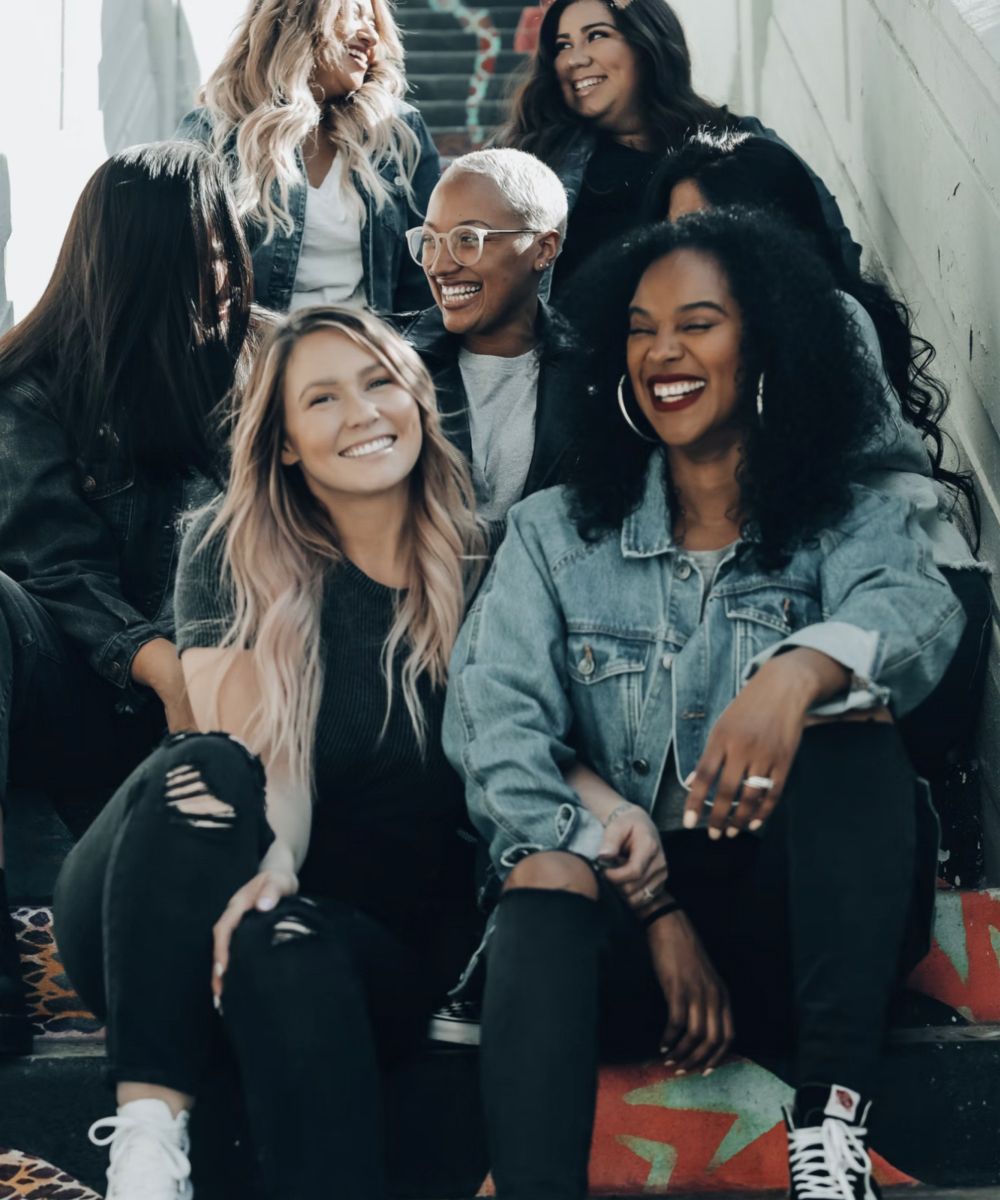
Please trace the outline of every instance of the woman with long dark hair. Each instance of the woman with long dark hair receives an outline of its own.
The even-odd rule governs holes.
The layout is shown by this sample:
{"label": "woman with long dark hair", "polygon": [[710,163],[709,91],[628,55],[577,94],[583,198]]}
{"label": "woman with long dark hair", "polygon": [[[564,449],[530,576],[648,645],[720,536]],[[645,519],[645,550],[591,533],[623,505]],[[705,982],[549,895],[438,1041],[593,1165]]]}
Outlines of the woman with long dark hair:
{"label": "woman with long dark hair", "polygon": [[423,1043],[433,1005],[453,982],[478,934],[472,875],[474,841],[467,828],[461,785],[439,746],[448,658],[486,545],[472,510],[472,484],[464,460],[441,431],[431,380],[412,348],[370,313],[315,307],[282,319],[259,352],[234,426],[231,471],[225,495],[197,518],[186,535],[177,578],[178,643],[198,732],[168,739],[132,774],[68,858],[55,893],[56,928],[66,969],[94,1011],[106,1015],[118,1112],[91,1130],[95,1142],[111,1145],[108,1200],[183,1200],[190,1196],[187,1114],[205,1084],[213,1042],[225,1034],[235,1051],[264,1191],[287,1200],[330,1195],[380,1198],[385,1192],[378,1067]]}
{"label": "woman with long dark hair", "polygon": [[391,6],[383,0],[250,0],[224,57],[202,90],[199,107],[183,120],[178,135],[203,140],[226,159],[232,169],[238,205],[252,246],[256,301],[275,310],[345,302],[382,312],[421,309],[431,301],[424,278],[405,252],[404,232],[421,221],[439,172],[438,154],[419,112],[404,100],[403,50]]}
{"label": "woman with long dark hair", "polygon": [[962,534],[958,499],[965,501],[972,540],[978,542],[979,504],[971,476],[944,466],[946,436],[940,425],[949,401],[947,389],[931,372],[935,348],[914,331],[911,311],[879,281],[845,265],[824,219],[821,206],[804,165],[785,147],[765,138],[703,131],[667,159],[649,187],[645,215],[653,221],[729,205],[745,205],[767,209],[807,237],[829,267],[865,345],[884,378],[884,421],[867,445],[865,483],[914,503],[933,548],[934,560],[964,607],[967,622],[961,644],[938,688],[900,724],[903,737],[919,771],[930,779],[944,822],[944,845],[949,852],[944,871],[956,882],[974,883],[979,865],[978,804],[959,783],[965,773],[985,678],[991,603],[987,576]]}
{"label": "woman with long dark hair", "polygon": [[[10,783],[101,791],[115,787],[164,730],[189,728],[192,719],[173,639],[173,581],[178,547],[177,516],[206,502],[222,485],[220,406],[232,382],[249,318],[250,262],[225,173],[204,149],[188,143],[162,143],[121,152],[95,171],[76,206],[51,281],[36,307],[0,341],[0,802]],[[0,870],[0,1052],[27,1052],[31,1047],[3,882]]]}
{"label": "woman with long dark hair", "polygon": [[[667,0],[556,0],[545,11],[535,55],[525,69],[525,78],[512,98],[510,119],[497,136],[499,144],[532,152],[558,172],[569,196],[570,216],[564,249],[555,269],[552,294],[559,300],[570,277],[597,247],[640,223],[643,191],[663,157],[698,128],[741,129],[778,138],[752,116],[738,116],[700,96],[693,88],[691,60],[682,24]],[[835,202],[820,180],[809,172],[845,261],[856,263],[859,256]]]}
{"label": "woman with long dark hair", "polygon": [[[445,717],[445,748],[465,775],[470,813],[489,845],[499,896],[487,944],[481,1063],[497,1196],[583,1198],[599,1056],[663,1058],[678,1074],[715,1071],[728,1049],[792,1056],[796,1096],[786,1115],[794,1200],[844,1195],[874,1200],[866,1127],[891,999],[901,973],[927,946],[934,888],[935,822],[893,724],[933,689],[957,643],[964,618],[907,503],[855,483],[868,437],[881,421],[882,388],[826,268],[802,239],[758,213],[731,210],[688,218],[614,245],[583,279],[592,303],[578,425],[581,440],[571,483],[515,505],[492,571],[456,645]],[[568,773],[575,763],[597,775],[588,782]]]}

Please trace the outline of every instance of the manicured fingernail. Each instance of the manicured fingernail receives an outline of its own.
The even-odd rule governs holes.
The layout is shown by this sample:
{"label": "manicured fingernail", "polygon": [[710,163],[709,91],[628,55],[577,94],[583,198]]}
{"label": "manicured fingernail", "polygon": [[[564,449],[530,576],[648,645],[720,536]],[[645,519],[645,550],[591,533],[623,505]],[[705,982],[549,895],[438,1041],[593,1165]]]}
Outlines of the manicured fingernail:
{"label": "manicured fingernail", "polygon": [[670,1059],[665,1061],[664,1065],[671,1068],[675,1066],[675,1060]]}
{"label": "manicured fingernail", "polygon": [[714,1071],[714,1068],[706,1068],[703,1072],[703,1077],[708,1077],[712,1075]]}
{"label": "manicured fingernail", "polygon": [[696,772],[692,771],[684,780],[684,787],[690,788],[693,784],[695,780],[696,776]]}
{"label": "manicured fingernail", "polygon": [[755,832],[759,830],[763,827],[763,820],[756,818],[750,822],[748,827],[750,831]]}
{"label": "manicured fingernail", "polygon": [[685,1069],[681,1068],[676,1070],[674,1074],[677,1077],[685,1076],[687,1073]]}
{"label": "manicured fingernail", "polygon": [[218,977],[222,977],[224,973],[224,969],[221,962],[216,961],[214,964],[214,974]]}
{"label": "manicured fingernail", "polygon": [[256,906],[259,911],[268,911],[274,908],[275,902],[273,898],[269,896],[265,896],[258,899]]}
{"label": "manicured fingernail", "polygon": [[719,840],[722,836],[722,831],[714,827],[708,827],[708,837],[714,841]]}
{"label": "manicured fingernail", "polygon": [[[668,1048],[665,1046],[659,1046],[659,1053],[664,1054],[668,1052]],[[667,1065],[669,1064],[664,1064]]]}
{"label": "manicured fingernail", "polygon": [[684,812],[683,819],[683,825],[685,829],[692,829],[697,825],[698,819],[698,814],[692,810],[688,810]]}
{"label": "manicured fingernail", "polygon": [[221,999],[219,995],[213,992],[212,1000],[214,1009],[217,1013],[221,1013]]}
{"label": "manicured fingernail", "polygon": [[726,830],[726,837],[731,839],[737,837],[740,831],[737,826],[729,826]]}

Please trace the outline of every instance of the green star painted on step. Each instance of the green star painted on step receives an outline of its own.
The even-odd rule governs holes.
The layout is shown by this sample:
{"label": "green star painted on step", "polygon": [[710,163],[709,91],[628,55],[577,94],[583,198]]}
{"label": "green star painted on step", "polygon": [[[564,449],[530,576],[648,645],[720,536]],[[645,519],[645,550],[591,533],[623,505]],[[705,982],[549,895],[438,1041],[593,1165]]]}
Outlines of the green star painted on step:
{"label": "green star painted on step", "polygon": [[731,1113],[736,1119],[718,1148],[709,1166],[710,1171],[723,1165],[773,1128],[781,1119],[781,1105],[790,1103],[794,1094],[792,1089],[762,1067],[749,1061],[737,1061],[726,1064],[707,1079],[699,1074],[667,1079],[660,1083],[630,1092],[625,1098],[627,1104],[658,1106],[668,1110]]}
{"label": "green star painted on step", "polygon": [[650,1163],[650,1171],[644,1186],[648,1188],[664,1189],[668,1187],[677,1159],[677,1150],[671,1145],[657,1142],[642,1138],[619,1134],[618,1141],[633,1151],[637,1156]]}

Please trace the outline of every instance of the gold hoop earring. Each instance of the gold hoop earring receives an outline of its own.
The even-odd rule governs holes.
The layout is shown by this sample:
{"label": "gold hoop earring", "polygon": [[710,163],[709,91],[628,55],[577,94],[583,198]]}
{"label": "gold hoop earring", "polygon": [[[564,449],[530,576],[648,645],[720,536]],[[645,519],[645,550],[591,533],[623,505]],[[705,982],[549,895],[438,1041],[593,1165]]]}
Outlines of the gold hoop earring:
{"label": "gold hoop earring", "polygon": [[618,406],[625,421],[631,430],[640,438],[645,441],[652,443],[659,442],[659,438],[650,436],[642,432],[628,413],[623,390],[627,375],[623,373],[618,383],[617,392]]}

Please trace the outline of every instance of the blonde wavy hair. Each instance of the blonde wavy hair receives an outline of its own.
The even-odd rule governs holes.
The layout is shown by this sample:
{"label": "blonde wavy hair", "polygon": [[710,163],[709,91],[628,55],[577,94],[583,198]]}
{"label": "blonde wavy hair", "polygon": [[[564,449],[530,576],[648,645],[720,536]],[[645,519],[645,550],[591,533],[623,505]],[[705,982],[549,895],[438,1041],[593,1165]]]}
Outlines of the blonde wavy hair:
{"label": "blonde wavy hair", "polygon": [[256,663],[261,699],[248,731],[248,742],[267,759],[286,757],[294,783],[311,788],[313,747],[323,681],[320,626],[324,579],[344,559],[332,521],[306,485],[298,466],[284,467],[280,457],[285,440],[284,381],[291,354],[301,338],[319,330],[338,331],[375,356],[399,385],[412,395],[420,410],[422,449],[410,477],[408,589],[400,593],[396,614],[381,653],[387,688],[386,726],[393,701],[393,666],[401,647],[407,651],[401,667],[401,693],[421,748],[426,746],[426,722],[417,687],[424,674],[435,688],[445,685],[449,657],[463,617],[466,590],[475,583],[485,558],[486,538],[474,514],[474,493],[466,461],[442,434],[433,383],[415,351],[386,324],[366,312],[337,307],[304,309],[279,320],[266,337],[252,370],[233,431],[231,473],[221,504],[197,550],[201,553],[211,542],[221,548],[225,585],[231,589],[235,615],[220,645],[234,656],[249,648]]}
{"label": "blonde wavy hair", "polygon": [[[332,39],[338,17],[347,0],[251,0],[223,59],[200,92],[199,101],[213,117],[212,149],[223,153],[234,132],[238,167],[234,185],[239,213],[263,225],[268,241],[279,227],[291,235],[295,225],[288,210],[289,188],[302,178],[295,151],[320,124],[324,111],[313,95],[309,82],[317,62],[340,66],[347,51]],[[419,159],[419,140],[399,114],[399,103],[406,90],[401,39],[387,0],[371,0],[379,40],[365,82],[355,93],[328,106],[335,117],[328,135],[347,166],[380,210],[391,194],[379,170],[391,163],[409,199],[413,200],[411,180]]]}

